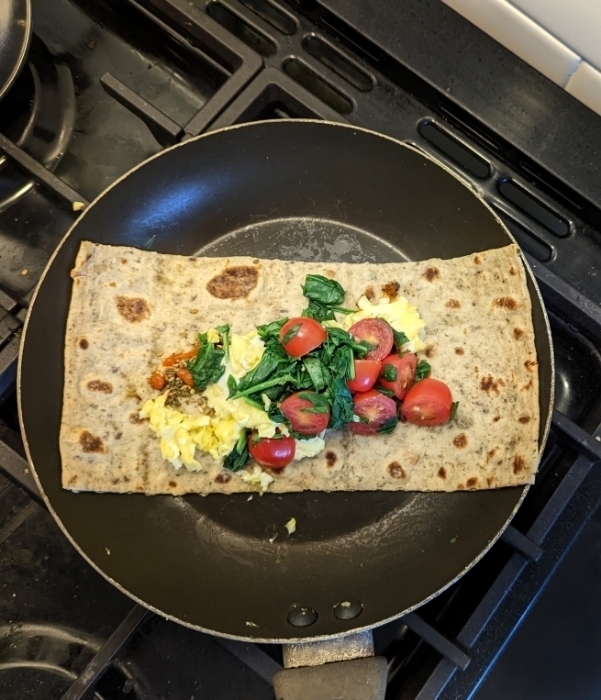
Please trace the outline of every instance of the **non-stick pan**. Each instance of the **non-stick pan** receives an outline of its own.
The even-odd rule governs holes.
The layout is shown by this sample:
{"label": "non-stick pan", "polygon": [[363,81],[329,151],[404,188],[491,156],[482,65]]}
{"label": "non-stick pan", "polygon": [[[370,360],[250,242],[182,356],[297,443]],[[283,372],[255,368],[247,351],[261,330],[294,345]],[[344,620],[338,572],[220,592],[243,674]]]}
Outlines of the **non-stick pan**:
{"label": "non-stick pan", "polygon": [[[527,489],[522,487],[448,494],[391,492],[268,494],[248,500],[247,495],[184,497],[74,493],[61,489],[58,440],[64,376],[63,345],[71,286],[69,273],[81,240],[142,247],[165,253],[275,257],[293,260],[386,261],[450,258],[505,245],[513,240],[491,210],[452,174],[403,143],[363,129],[315,121],[277,121],[228,128],[183,143],[143,163],[112,186],[88,208],[64,238],[39,283],[25,328],[19,371],[20,413],[28,456],[47,505],[76,548],[108,580],[140,603],[170,618],[197,629],[234,638],[286,643],[328,639],[387,622],[426,602],[466,572],[496,540],[518,508]],[[553,360],[547,319],[535,281],[529,273],[540,380],[541,450],[548,430],[553,387]],[[283,525],[293,516],[299,525],[294,536],[287,538]]]}

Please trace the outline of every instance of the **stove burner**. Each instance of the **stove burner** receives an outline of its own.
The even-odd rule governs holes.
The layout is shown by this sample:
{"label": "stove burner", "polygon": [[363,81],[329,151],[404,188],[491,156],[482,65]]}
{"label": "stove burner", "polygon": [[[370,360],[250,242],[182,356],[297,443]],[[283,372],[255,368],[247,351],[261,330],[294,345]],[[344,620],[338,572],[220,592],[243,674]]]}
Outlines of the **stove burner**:
{"label": "stove burner", "polygon": [[[50,170],[54,170],[65,153],[73,131],[75,116],[75,96],[73,82],[70,71],[65,65],[59,64],[40,39],[34,35],[27,65],[11,89],[3,100],[0,118],[0,132],[6,135],[20,147]],[[35,182],[5,156],[0,156],[0,213],[24,196],[35,186]]]}
{"label": "stove burner", "polygon": [[[22,624],[0,627],[0,696],[5,700],[32,700],[62,697],[100,648],[103,642],[95,637],[83,634],[68,628],[55,625]],[[122,662],[116,659],[98,683],[96,691],[89,696],[90,700],[151,700],[156,696],[149,690],[147,682],[138,668],[131,662]]]}

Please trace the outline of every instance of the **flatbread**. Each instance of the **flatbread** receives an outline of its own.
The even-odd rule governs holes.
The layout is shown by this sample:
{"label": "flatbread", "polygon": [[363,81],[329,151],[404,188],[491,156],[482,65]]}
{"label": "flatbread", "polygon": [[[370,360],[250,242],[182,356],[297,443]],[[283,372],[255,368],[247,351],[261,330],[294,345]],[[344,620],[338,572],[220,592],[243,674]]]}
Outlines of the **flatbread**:
{"label": "flatbread", "polygon": [[455,259],[383,264],[316,263],[264,260],[248,257],[212,258],[175,256],[83,241],[72,273],[73,289],[65,340],[65,385],[60,442],[63,487],[76,491],[141,492],[148,494],[225,493],[253,491],[253,487],[198,450],[197,457],[206,469],[200,473],[172,467],[160,454],[158,440],[138,413],[144,399],[157,397],[146,380],[163,355],[191,345],[198,332],[228,322],[235,333],[244,333],[256,326],[281,317],[298,315],[307,304],[300,288],[308,272],[336,278],[347,292],[346,306],[354,305],[364,293],[377,299],[395,287],[415,305],[428,326],[425,355],[435,376],[448,383],[459,406],[456,419],[440,427],[424,428],[402,422],[392,434],[366,437],[343,431],[326,434],[326,451],[315,457],[306,458],[275,473],[269,490],[278,493],[299,491],[420,490],[445,491],[494,488],[533,482],[537,467],[539,426],[538,372],[529,293],[518,249],[513,245]]}

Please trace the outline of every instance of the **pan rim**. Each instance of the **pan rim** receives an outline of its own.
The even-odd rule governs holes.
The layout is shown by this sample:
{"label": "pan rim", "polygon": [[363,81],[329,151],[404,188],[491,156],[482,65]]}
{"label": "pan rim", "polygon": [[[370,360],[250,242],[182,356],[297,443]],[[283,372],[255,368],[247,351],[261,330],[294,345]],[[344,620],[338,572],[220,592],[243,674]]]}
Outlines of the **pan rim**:
{"label": "pan rim", "polygon": [[93,569],[112,585],[136,603],[162,617],[194,630],[222,638],[244,642],[274,644],[306,643],[330,640],[373,629],[398,619],[421,607],[439,595],[461,578],[482,559],[502,535],[521,506],[532,484],[512,488],[523,488],[520,497],[505,522],[483,550],[454,577],[422,601],[400,612],[371,624],[354,626],[344,631],[331,634],[297,637],[269,637],[233,635],[200,626],[166,613],[142,600],[108,575],[83,551],[71,535],[52,506],[43,488],[32,459],[22,412],[21,399],[22,357],[32,310],[43,282],[55,259],[75,228],[93,206],[106,194],[130,175],[149,162],[190,142],[196,142],[209,136],[238,129],[250,129],[256,126],[302,123],[349,129],[389,140],[395,144],[415,152],[444,170],[458,181],[490,211],[507,236],[518,248],[524,267],[538,298],[544,317],[551,362],[551,380],[549,408],[544,430],[539,442],[539,463],[551,428],[555,373],[554,354],[549,321],[541,293],[533,273],[515,238],[489,204],[475,192],[472,186],[445,164],[435,159],[415,146],[374,130],[349,124],[319,119],[288,119],[284,120],[265,120],[231,125],[201,134],[162,150],[138,164],[122,175],[98,195],[72,224],[59,242],[48,261],[34,291],[24,326],[19,350],[16,386],[17,392],[19,425],[21,430],[26,456],[32,474],[46,507],[64,534],[76,550]]}
{"label": "pan rim", "polygon": [[33,31],[32,26],[32,0],[23,0],[25,12],[25,30],[21,47],[17,60],[6,80],[4,85],[0,87],[0,100],[7,94],[23,67],[29,50]]}

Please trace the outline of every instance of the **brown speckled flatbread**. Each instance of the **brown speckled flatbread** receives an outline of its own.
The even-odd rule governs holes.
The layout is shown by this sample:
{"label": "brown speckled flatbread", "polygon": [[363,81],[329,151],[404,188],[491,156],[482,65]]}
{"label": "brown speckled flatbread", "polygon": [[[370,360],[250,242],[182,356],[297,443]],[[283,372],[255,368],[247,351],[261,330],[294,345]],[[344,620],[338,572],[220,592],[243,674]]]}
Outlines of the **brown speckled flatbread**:
{"label": "brown speckled flatbread", "polygon": [[307,263],[245,258],[191,258],[83,242],[73,272],[73,292],[66,333],[64,402],[60,441],[63,487],[78,491],[166,493],[227,493],[251,491],[252,487],[197,451],[205,472],[177,471],[161,457],[156,437],[137,413],[145,399],[157,396],[146,381],[160,357],[193,341],[197,332],[229,322],[233,332],[244,333],[255,326],[287,315],[296,316],[307,304],[300,287],[308,272],[335,277],[347,291],[346,306],[353,305],[363,293],[376,300],[397,290],[418,308],[427,325],[426,355],[435,376],[448,383],[459,406],[456,420],[438,428],[425,428],[403,423],[392,434],[367,437],[352,435],[345,431],[328,434],[326,451],[276,472],[269,491],[432,490],[485,489],[533,482],[537,466],[539,423],[538,376],[530,302],[524,270],[515,245],[454,259],[388,264]]}

